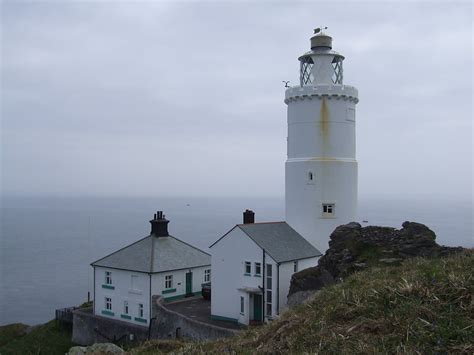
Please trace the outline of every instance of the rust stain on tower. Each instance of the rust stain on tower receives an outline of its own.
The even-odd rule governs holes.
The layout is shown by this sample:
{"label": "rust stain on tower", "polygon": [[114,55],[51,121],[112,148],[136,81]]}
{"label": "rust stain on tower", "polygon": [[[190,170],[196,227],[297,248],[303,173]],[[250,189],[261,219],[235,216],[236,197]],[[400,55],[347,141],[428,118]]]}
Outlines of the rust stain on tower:
{"label": "rust stain on tower", "polygon": [[320,114],[320,135],[322,138],[322,152],[323,156],[326,156],[327,148],[328,150],[329,138],[329,111],[327,101],[327,97],[323,96],[321,103]]}

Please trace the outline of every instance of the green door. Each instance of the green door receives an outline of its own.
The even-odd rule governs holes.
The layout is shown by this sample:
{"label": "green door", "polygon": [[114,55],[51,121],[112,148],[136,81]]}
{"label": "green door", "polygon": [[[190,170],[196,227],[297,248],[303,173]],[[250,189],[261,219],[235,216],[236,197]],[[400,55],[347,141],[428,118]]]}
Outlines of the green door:
{"label": "green door", "polygon": [[187,274],[186,272],[186,296],[191,296],[193,295],[192,290],[192,272],[188,272]]}
{"label": "green door", "polygon": [[262,321],[262,295],[256,294],[254,294],[254,312],[253,316],[254,320],[258,321]]}

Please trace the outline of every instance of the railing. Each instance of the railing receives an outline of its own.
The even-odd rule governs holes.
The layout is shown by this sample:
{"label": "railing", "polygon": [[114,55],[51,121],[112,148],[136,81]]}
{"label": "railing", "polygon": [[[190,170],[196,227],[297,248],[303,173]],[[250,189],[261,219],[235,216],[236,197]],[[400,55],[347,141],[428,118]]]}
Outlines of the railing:
{"label": "railing", "polygon": [[72,325],[73,321],[73,311],[79,308],[77,307],[67,307],[69,308],[57,309],[55,312],[55,318],[56,322],[67,325]]}

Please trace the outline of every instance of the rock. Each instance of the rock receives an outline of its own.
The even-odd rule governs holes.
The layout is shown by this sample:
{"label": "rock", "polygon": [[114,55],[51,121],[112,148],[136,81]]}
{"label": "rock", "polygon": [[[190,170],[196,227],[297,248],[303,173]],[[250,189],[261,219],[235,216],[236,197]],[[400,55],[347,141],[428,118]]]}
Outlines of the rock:
{"label": "rock", "polygon": [[114,344],[110,343],[97,343],[87,347],[76,346],[71,348],[67,354],[68,355],[91,355],[112,354],[120,354],[124,353],[124,350]]}
{"label": "rock", "polygon": [[310,300],[313,296],[319,292],[320,291],[314,290],[308,290],[304,291],[300,291],[292,294],[288,296],[288,306],[291,307],[301,304]]}
{"label": "rock", "polygon": [[330,236],[329,247],[324,256],[319,259],[318,266],[304,270],[292,276],[288,299],[293,305],[301,303],[305,296],[311,295],[325,286],[339,281],[353,273],[372,266],[388,265],[400,262],[407,258],[418,257],[439,257],[463,250],[463,248],[456,248],[441,246],[435,242],[436,234],[426,226],[420,223],[405,221],[400,230],[389,227],[368,226],[362,227],[359,223],[353,222],[337,227]]}

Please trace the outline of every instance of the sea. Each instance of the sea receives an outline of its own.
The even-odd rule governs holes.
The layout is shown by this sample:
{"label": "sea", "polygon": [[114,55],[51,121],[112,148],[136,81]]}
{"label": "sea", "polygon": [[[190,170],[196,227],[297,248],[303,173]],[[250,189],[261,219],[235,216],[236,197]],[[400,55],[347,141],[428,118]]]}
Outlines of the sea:
{"label": "sea", "polygon": [[[169,222],[169,233],[204,250],[241,220],[244,209],[254,209],[257,221],[284,221],[284,197],[278,197],[123,197],[35,197],[3,196],[1,200],[0,241],[0,325],[19,322],[34,325],[54,319],[55,309],[78,305],[88,300],[88,291],[92,296],[92,262],[149,234],[150,228],[149,221],[157,210],[163,210]],[[406,220],[424,223],[437,234],[437,243],[452,246],[474,247],[472,201],[449,201],[429,199],[404,199],[400,197],[382,199],[360,198],[358,221],[363,225],[380,225],[401,228],[401,224]]]}

